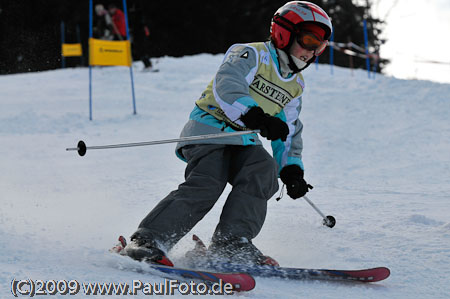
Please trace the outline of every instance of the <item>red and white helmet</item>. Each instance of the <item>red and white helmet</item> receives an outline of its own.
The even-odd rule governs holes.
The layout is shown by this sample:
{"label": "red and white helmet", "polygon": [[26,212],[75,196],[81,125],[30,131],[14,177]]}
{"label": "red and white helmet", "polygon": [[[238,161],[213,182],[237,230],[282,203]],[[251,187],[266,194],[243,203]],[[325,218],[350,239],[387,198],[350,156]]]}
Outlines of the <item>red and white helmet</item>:
{"label": "red and white helmet", "polygon": [[328,41],[331,36],[332,30],[332,25],[331,20],[324,10],[317,5],[313,3],[305,1],[290,1],[276,11],[273,17],[271,25],[271,37],[276,47],[280,49],[285,49],[291,45],[294,38],[300,31],[302,27],[308,24],[313,24],[318,26],[323,29],[323,39]]}

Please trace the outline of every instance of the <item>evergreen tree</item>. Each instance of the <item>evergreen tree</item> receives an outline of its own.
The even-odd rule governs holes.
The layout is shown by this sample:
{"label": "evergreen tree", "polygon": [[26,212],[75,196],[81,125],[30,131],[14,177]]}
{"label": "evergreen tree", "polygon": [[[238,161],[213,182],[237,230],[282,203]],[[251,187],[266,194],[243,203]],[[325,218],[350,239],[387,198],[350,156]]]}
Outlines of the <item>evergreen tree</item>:
{"label": "evergreen tree", "polygon": [[[135,60],[139,60],[144,48],[151,57],[191,55],[201,53],[224,53],[232,44],[266,40],[269,36],[270,23],[274,12],[288,1],[284,0],[215,0],[193,1],[139,0],[127,0],[129,15],[130,32],[133,37],[133,51],[136,55]],[[79,24],[84,52],[86,56],[89,28],[89,1],[58,0],[34,1],[16,0],[0,2],[0,34],[0,48],[5,59],[0,59],[0,73],[6,73],[41,70],[59,68],[61,59],[60,28],[61,21],[65,22],[67,30],[67,40],[72,39],[70,32]],[[364,48],[363,20],[365,16],[368,24],[369,52],[377,52],[384,41],[379,38],[383,23],[370,15],[370,2],[366,0],[366,5],[358,5],[349,0],[310,0],[325,9],[332,19],[334,27],[334,41],[346,43],[350,41]],[[150,30],[151,42],[149,46],[144,46],[143,40],[139,35],[143,23],[143,19]],[[349,67],[349,56],[335,51],[335,65]],[[106,6],[111,2],[121,8],[122,0],[94,0],[94,5],[100,3]],[[354,67],[365,68],[365,61],[361,58],[353,58]],[[320,56],[320,62],[328,63],[328,49]]]}

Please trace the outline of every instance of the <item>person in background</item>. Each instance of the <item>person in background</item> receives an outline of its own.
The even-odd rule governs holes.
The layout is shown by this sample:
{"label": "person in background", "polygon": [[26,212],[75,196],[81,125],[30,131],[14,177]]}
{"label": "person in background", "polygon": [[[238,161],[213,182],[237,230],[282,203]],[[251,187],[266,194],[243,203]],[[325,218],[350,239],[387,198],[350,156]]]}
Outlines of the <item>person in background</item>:
{"label": "person in background", "polygon": [[95,7],[95,11],[97,16],[98,16],[96,23],[96,25],[93,29],[95,38],[106,40],[112,40],[114,37],[112,32],[113,32],[112,18],[102,4],[97,4]]}
{"label": "person in background", "polygon": [[112,20],[113,32],[114,36],[114,40],[127,40],[126,23],[124,13],[123,14],[122,10],[118,9],[115,4],[109,4],[108,6],[108,10],[111,16]]}
{"label": "person in background", "polygon": [[143,61],[144,67],[143,71],[147,72],[149,71],[154,72],[159,71],[153,67],[149,54],[149,50],[150,46],[149,47],[150,41],[150,31],[147,25],[145,23],[142,27],[144,37],[143,42],[144,55],[141,58],[142,63]]}
{"label": "person in background", "polygon": [[129,10],[131,23],[130,24],[133,31],[133,41],[135,45],[133,48],[134,52],[133,56],[140,59],[144,66],[142,70],[144,72],[156,72],[159,70],[154,67],[151,60],[152,40],[154,32],[150,17],[149,16],[154,9],[153,5],[151,1],[143,0],[135,0]]}

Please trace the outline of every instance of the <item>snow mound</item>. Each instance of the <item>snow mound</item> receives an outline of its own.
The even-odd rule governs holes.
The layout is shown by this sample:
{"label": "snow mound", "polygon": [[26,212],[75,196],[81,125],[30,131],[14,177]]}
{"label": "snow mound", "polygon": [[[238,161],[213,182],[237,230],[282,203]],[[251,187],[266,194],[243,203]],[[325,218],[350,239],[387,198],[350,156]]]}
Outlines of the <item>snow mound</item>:
{"label": "snow mound", "polygon": [[[204,54],[179,58],[165,57],[160,60],[158,73],[139,72],[142,65],[134,64],[138,115],[132,115],[129,69],[118,67],[94,68],[93,73],[93,121],[88,121],[88,70],[83,68],[0,76],[0,167],[0,239],[0,297],[9,298],[12,279],[76,279],[82,282],[130,282],[136,279],[153,282],[164,281],[160,276],[140,273],[141,264],[107,253],[120,235],[129,236],[152,207],[183,181],[184,164],[174,156],[174,144],[136,148],[90,151],[83,157],[64,150],[82,139],[88,146],[176,138],[187,120],[196,100],[213,76],[223,56]],[[308,195],[324,213],[335,216],[338,224],[332,229],[322,226],[320,218],[310,206],[301,199],[293,201],[286,195],[278,202],[271,198],[265,226],[254,242],[264,252],[286,266],[345,269],[387,266],[393,273],[388,280],[373,285],[283,281],[257,278],[257,289],[242,296],[252,298],[448,298],[450,270],[450,240],[448,216],[450,212],[450,121],[450,85],[416,80],[403,80],[377,75],[376,80],[369,80],[366,73],[335,67],[332,76],[328,66],[320,65],[317,71],[313,65],[304,72],[306,83],[301,118],[304,124],[304,160],[307,181],[316,187]],[[215,227],[226,196],[223,196],[214,208],[169,254],[176,261],[182,261],[184,252],[193,247],[190,235],[197,234],[207,242]]]}

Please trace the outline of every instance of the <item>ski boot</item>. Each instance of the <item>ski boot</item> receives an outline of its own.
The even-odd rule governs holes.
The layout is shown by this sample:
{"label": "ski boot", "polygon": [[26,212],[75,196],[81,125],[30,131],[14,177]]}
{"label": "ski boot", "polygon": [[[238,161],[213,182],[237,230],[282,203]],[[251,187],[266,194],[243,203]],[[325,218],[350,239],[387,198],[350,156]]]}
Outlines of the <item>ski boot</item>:
{"label": "ski boot", "polygon": [[130,243],[127,244],[125,239],[122,235],[119,239],[121,243],[115,246],[112,250],[119,253],[119,254],[126,255],[136,260],[150,263],[155,264],[159,264],[167,266],[173,267],[174,265],[167,256],[164,251],[158,248],[156,242],[149,240],[134,238],[131,239]]}
{"label": "ski boot", "polygon": [[261,265],[279,266],[279,263],[274,259],[270,257],[263,254],[251,241],[244,237],[229,237],[231,238],[226,238],[215,240],[210,245],[208,250],[213,254],[220,258],[224,258],[228,260],[232,263],[240,264]]}

